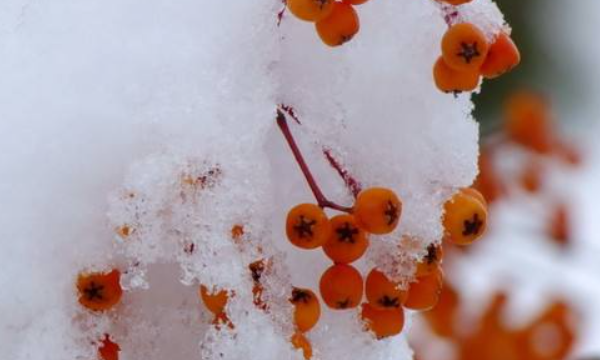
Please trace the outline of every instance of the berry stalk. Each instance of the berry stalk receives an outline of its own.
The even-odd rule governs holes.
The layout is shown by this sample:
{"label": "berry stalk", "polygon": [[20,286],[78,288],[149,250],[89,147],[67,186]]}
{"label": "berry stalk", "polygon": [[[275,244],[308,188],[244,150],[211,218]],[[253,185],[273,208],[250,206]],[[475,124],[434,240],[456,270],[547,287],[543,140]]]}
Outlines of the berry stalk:
{"label": "berry stalk", "polygon": [[318,204],[322,208],[329,208],[344,212],[351,213],[353,208],[339,205],[327,199],[316,182],[298,146],[297,145],[289,128],[285,114],[278,107],[276,121],[294,156]]}

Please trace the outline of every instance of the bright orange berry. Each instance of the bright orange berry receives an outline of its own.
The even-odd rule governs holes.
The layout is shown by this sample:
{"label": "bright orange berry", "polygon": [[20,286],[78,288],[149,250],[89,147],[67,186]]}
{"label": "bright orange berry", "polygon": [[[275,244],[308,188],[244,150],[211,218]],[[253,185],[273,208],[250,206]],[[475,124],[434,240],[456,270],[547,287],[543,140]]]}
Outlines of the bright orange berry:
{"label": "bright orange berry", "polygon": [[101,344],[98,349],[98,354],[101,360],[119,360],[119,354],[120,348],[118,344],[110,340],[108,333],[101,342]]}
{"label": "bright orange berry", "polygon": [[489,79],[497,77],[509,71],[515,67],[520,63],[520,54],[518,49],[508,34],[501,32],[490,46],[487,56],[480,70],[482,75]]}
{"label": "bright orange berry", "polygon": [[424,310],[429,310],[435,306],[438,302],[443,283],[443,273],[439,269],[430,274],[417,278],[415,282],[411,283],[408,292],[408,297],[404,304],[404,307],[415,310],[426,311]]}
{"label": "bright orange berry", "polygon": [[549,103],[540,95],[532,92],[522,91],[511,96],[506,103],[505,108],[505,129],[507,134],[510,139],[519,144],[542,154],[546,154],[551,152],[555,142]]}
{"label": "bright orange berry", "polygon": [[338,215],[331,219],[332,234],[329,240],[323,246],[323,250],[328,257],[336,263],[343,263],[348,264],[362,257],[369,245],[369,241],[365,232],[358,225],[353,215]]}
{"label": "bright orange berry", "polygon": [[215,315],[219,315],[223,313],[229,297],[227,290],[222,290],[215,292],[210,292],[206,286],[202,285],[200,287],[200,296],[203,302],[207,309]]}
{"label": "bright orange berry", "polygon": [[331,13],[325,18],[316,23],[316,29],[319,36],[324,43],[333,47],[342,45],[353,38],[356,33],[358,33],[360,25],[358,16],[352,5],[342,2],[335,2]]}
{"label": "bright orange berry", "polygon": [[416,272],[415,276],[418,277],[422,276],[427,275],[435,271],[441,264],[443,257],[443,250],[441,244],[430,244],[427,248],[427,253],[421,261],[417,265]]}
{"label": "bright orange berry", "polygon": [[321,20],[328,16],[332,12],[334,4],[334,0],[287,0],[287,6],[293,15],[302,20],[313,22]]}
{"label": "bright orange berry", "polygon": [[327,269],[323,274],[320,280],[320,288],[321,296],[326,305],[333,309],[347,309],[357,307],[361,302],[363,291],[363,280],[359,272],[353,266],[342,264],[336,264]]}
{"label": "bright orange berry", "polygon": [[373,307],[368,303],[364,303],[362,306],[361,316],[365,323],[368,329],[372,331],[376,336],[379,339],[399,334],[402,330],[404,326],[404,311],[402,307],[387,309],[381,309]]}
{"label": "bright orange berry", "polygon": [[354,214],[360,225],[367,231],[374,234],[386,234],[392,232],[398,224],[402,210],[402,203],[396,194],[389,189],[375,187],[361,191],[357,197],[354,209]]}
{"label": "bright orange berry", "polygon": [[470,244],[482,236],[486,228],[487,222],[487,208],[480,200],[461,191],[459,191],[449,200],[445,203],[444,208],[443,224],[447,237],[454,243],[460,245],[466,245]]}
{"label": "bright orange berry", "polygon": [[441,91],[448,93],[454,93],[456,94],[462,92],[475,90],[479,84],[480,76],[478,69],[473,70],[461,71],[456,70],[447,65],[443,58],[439,57],[433,68],[433,75],[436,86]]}
{"label": "bright orange berry", "polygon": [[302,350],[305,360],[308,360],[312,358],[312,347],[308,339],[302,333],[298,332],[297,332],[291,337],[291,342],[294,348]]}
{"label": "bright orange berry", "polygon": [[300,204],[291,209],[287,216],[286,227],[286,234],[291,243],[303,249],[313,249],[321,246],[331,237],[331,226],[326,214],[319,206],[312,204]]}
{"label": "bright orange berry", "polygon": [[320,317],[320,304],[316,295],[310,289],[304,289],[294,288],[291,295],[290,301],[294,306],[294,321],[299,332],[306,332],[313,328],[317,323]]}
{"label": "bright orange berry", "polygon": [[83,306],[94,311],[102,311],[110,309],[119,302],[122,296],[122,289],[120,283],[120,271],[115,269],[108,273],[101,273],[79,274],[76,286],[79,293],[79,303]]}
{"label": "bright orange berry", "polygon": [[366,279],[365,290],[366,298],[371,306],[378,309],[387,309],[400,308],[405,301],[408,294],[406,290],[398,288],[398,284],[391,281],[380,271],[376,269],[372,269]]}
{"label": "bright orange berry", "polygon": [[442,39],[442,55],[445,62],[449,67],[458,71],[470,71],[479,70],[484,62],[488,52],[489,47],[484,33],[474,25],[469,23],[459,23],[449,28]]}

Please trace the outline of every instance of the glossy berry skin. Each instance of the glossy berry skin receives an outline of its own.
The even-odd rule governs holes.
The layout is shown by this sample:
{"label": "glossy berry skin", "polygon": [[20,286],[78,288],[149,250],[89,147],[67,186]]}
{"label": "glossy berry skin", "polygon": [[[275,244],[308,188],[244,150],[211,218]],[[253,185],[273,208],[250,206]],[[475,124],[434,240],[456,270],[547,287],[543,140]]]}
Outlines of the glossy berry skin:
{"label": "glossy berry skin", "polygon": [[437,270],[442,263],[443,255],[443,250],[441,244],[430,244],[427,249],[427,254],[417,264],[415,277],[419,277],[430,274]]}
{"label": "glossy berry skin", "polygon": [[325,213],[321,208],[313,204],[300,204],[291,209],[287,216],[286,225],[286,234],[291,243],[298,247],[305,249],[313,249],[321,246],[331,237],[331,227],[330,222]]}
{"label": "glossy berry skin", "polygon": [[342,263],[346,264],[351,263],[363,256],[369,245],[369,241],[364,230],[359,227],[353,215],[338,215],[331,219],[332,234],[329,240],[322,246],[325,253],[330,259],[336,263]]}
{"label": "glossy berry skin", "polygon": [[206,286],[202,285],[200,287],[200,296],[203,302],[207,309],[215,315],[219,315],[223,313],[228,300],[228,294],[226,290],[222,290],[215,292],[210,292]]}
{"label": "glossy berry skin", "polygon": [[374,187],[361,191],[357,197],[354,209],[354,213],[360,225],[367,231],[374,234],[387,234],[392,232],[397,226],[399,222],[402,210],[402,203],[396,194],[389,189],[385,188]]}
{"label": "glossy berry skin", "polygon": [[359,30],[360,25],[358,16],[352,5],[344,2],[334,2],[333,9],[330,15],[316,23],[316,29],[319,36],[324,43],[329,46],[334,47],[342,45],[353,38]]}
{"label": "glossy berry skin", "polygon": [[104,311],[109,309],[116,305],[120,300],[122,296],[122,289],[120,285],[120,271],[115,269],[108,273],[101,273],[79,274],[76,285],[79,295],[79,303],[87,309],[95,311]]}
{"label": "glossy berry skin", "polygon": [[486,78],[490,79],[495,78],[511,70],[519,64],[521,59],[520,53],[517,47],[509,35],[503,32],[501,32],[490,46],[486,59],[480,70],[482,75]]}
{"label": "glossy berry skin", "polygon": [[305,335],[299,332],[296,332],[292,337],[290,341],[295,349],[297,349],[302,350],[305,360],[308,360],[312,358],[312,347],[309,341],[305,336]]}
{"label": "glossy berry skin", "polygon": [[487,201],[481,192],[474,188],[468,187],[470,188],[464,188],[460,189],[461,192],[467,195],[475,198],[481,202],[483,204],[487,206]]}
{"label": "glossy berry skin", "polygon": [[290,301],[294,306],[294,322],[298,331],[302,332],[306,332],[312,329],[318,322],[321,313],[319,301],[315,293],[308,289],[293,288]]}
{"label": "glossy berry skin", "polygon": [[436,87],[441,91],[447,93],[453,93],[455,94],[467,91],[472,91],[476,89],[479,84],[480,76],[478,70],[458,71],[448,66],[441,56],[434,65],[433,70],[433,76]]}
{"label": "glossy berry skin", "polygon": [[430,310],[438,303],[443,284],[443,273],[439,269],[430,274],[417,278],[415,282],[411,283],[408,292],[408,297],[404,304],[404,307],[409,309],[423,311]]}
{"label": "glossy berry skin", "polygon": [[404,316],[404,311],[402,307],[390,309],[379,309],[372,306],[368,303],[362,304],[361,317],[365,323],[366,327],[375,334],[378,339],[380,339],[400,334],[404,326],[405,319]]}
{"label": "glossy berry skin", "polygon": [[353,266],[342,264],[337,264],[332,266],[324,272],[320,280],[320,289],[321,297],[328,307],[339,310],[354,308],[360,304],[363,292],[363,280],[359,272]]}
{"label": "glossy berry skin", "polygon": [[459,71],[475,71],[479,70],[486,58],[489,48],[485,35],[481,30],[474,25],[469,23],[459,23],[449,28],[442,39],[442,55],[445,62],[450,68]]}
{"label": "glossy berry skin", "polygon": [[118,344],[110,340],[109,336],[107,334],[103,340],[102,340],[100,345],[98,349],[98,355],[101,360],[119,360],[119,354],[120,348]]}
{"label": "glossy berry skin", "polygon": [[396,309],[401,308],[401,306],[406,300],[408,294],[406,290],[398,288],[396,283],[394,283],[387,278],[384,273],[376,269],[372,269],[366,278],[365,289],[366,297],[370,305],[374,308],[383,310],[388,309]]}
{"label": "glossy berry skin", "polygon": [[459,191],[449,200],[445,203],[444,208],[443,225],[445,230],[445,234],[452,243],[459,245],[468,245],[472,243],[482,236],[485,231],[487,223],[487,207],[477,198]]}
{"label": "glossy berry skin", "polygon": [[334,4],[334,0],[287,0],[287,7],[293,15],[302,20],[313,22],[315,22],[323,19],[330,15],[333,9]]}

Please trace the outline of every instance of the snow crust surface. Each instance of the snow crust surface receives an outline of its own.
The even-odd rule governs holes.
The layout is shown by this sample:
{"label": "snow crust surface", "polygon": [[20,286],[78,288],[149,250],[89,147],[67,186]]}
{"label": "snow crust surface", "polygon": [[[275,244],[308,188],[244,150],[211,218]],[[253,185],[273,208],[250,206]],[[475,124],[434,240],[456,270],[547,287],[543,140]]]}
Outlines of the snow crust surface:
{"label": "snow crust surface", "polygon": [[[385,186],[397,191],[405,205],[400,226],[391,236],[373,237],[366,257],[355,265],[365,274],[374,265],[406,284],[412,276],[411,261],[422,256],[428,244],[441,240],[441,205],[455,189],[470,185],[477,172],[478,129],[470,114],[473,107],[468,94],[455,97],[437,92],[431,78],[431,68],[440,51],[438,43],[446,27],[441,9],[434,1],[373,1],[360,7],[361,31],[353,41],[336,50],[322,46],[312,26],[285,14],[279,27],[276,15],[283,5],[273,0],[221,2],[198,1],[64,0],[50,2],[17,0],[0,3],[0,198],[2,209],[0,219],[0,359],[94,359],[98,340],[107,332],[120,343],[122,359],[302,359],[301,353],[290,346],[292,308],[288,301],[292,285],[317,290],[320,274],[330,265],[321,251],[302,251],[291,247],[283,234],[285,215],[293,205],[314,200],[275,123],[275,107],[281,103],[293,106],[303,125],[289,124],[327,197],[350,206],[353,199],[321,152],[326,146],[364,186]],[[411,355],[404,335],[379,342],[363,329],[356,311],[333,312],[325,309],[319,325],[308,334],[316,359],[409,359]],[[74,282],[79,272],[114,268],[121,269],[126,293],[117,308],[104,314],[92,314],[78,306]],[[216,330],[196,294],[199,284],[235,292],[226,308],[235,330]],[[502,16],[490,0],[478,0],[464,7],[463,18],[478,17],[489,34],[503,26]],[[252,283],[247,264],[262,258],[271,264],[264,277],[265,296],[270,308],[268,314],[252,306]],[[245,226],[241,242],[231,241],[231,227],[238,224]],[[127,237],[117,234],[124,225],[132,231]]]}

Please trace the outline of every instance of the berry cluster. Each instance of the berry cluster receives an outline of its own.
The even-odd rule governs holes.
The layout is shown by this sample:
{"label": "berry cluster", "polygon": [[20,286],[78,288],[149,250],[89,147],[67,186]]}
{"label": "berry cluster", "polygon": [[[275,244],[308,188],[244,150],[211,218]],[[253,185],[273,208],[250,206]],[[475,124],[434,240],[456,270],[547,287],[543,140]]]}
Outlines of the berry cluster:
{"label": "berry cluster", "polygon": [[360,26],[358,15],[354,8],[354,5],[361,5],[369,0],[345,0],[341,1],[327,0],[287,0],[287,7],[293,15],[302,20],[315,23],[316,30],[321,40],[327,45],[333,47],[342,45],[350,40],[358,33]]}
{"label": "berry cluster", "polygon": [[[350,207],[343,207],[326,199],[316,184],[290,132],[283,112],[279,110],[277,121],[317,200],[317,204],[306,203],[295,206],[288,212],[285,227],[287,237],[291,244],[305,250],[322,249],[324,253],[333,263],[321,276],[319,287],[321,298],[327,307],[334,310],[344,310],[359,307],[365,294],[367,302],[362,304],[361,315],[366,329],[372,331],[378,339],[400,334],[404,325],[404,308],[421,311],[433,308],[437,304],[443,281],[443,274],[441,268],[442,246],[431,245],[425,258],[417,264],[416,279],[408,289],[401,288],[399,283],[392,281],[379,269],[373,267],[364,281],[360,272],[350,264],[363,257],[369,245],[371,235],[391,234],[399,224],[402,211],[402,201],[391,189],[376,187],[358,191],[354,205]],[[482,195],[476,190],[468,188],[461,190],[445,203],[443,222],[445,237],[449,242],[460,245],[468,245],[480,237],[486,228],[487,218],[487,205]],[[310,358],[310,344],[303,333],[315,327],[320,315],[320,306],[317,296],[309,289],[294,289],[290,300],[295,306],[295,324],[297,331],[292,340],[294,346],[304,349],[306,359]],[[337,170],[343,175],[347,185],[356,185],[356,181],[349,181],[348,172]],[[342,212],[330,218],[325,211],[326,207]],[[331,154],[325,153],[332,166],[338,163],[330,160]]]}
{"label": "berry cluster", "polygon": [[493,42],[489,43],[484,33],[477,27],[470,23],[464,22],[450,26],[443,37],[441,43],[442,54],[435,63],[433,69],[433,76],[437,87],[442,91],[456,93],[474,90],[478,85],[481,76],[490,79],[495,78],[509,71],[520,63],[520,53],[510,36],[505,32],[500,32],[496,37]]}

